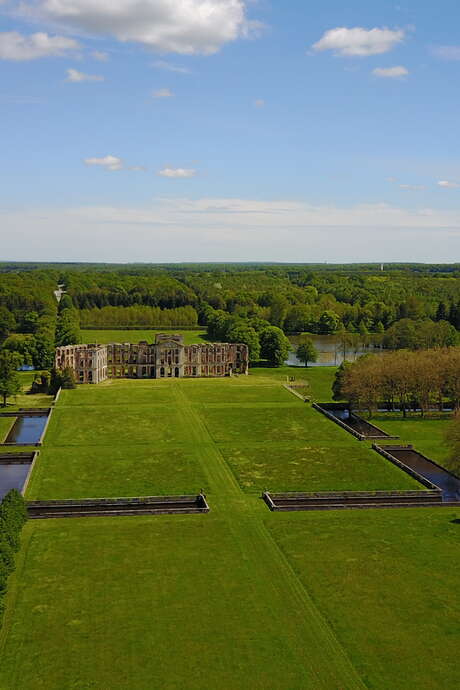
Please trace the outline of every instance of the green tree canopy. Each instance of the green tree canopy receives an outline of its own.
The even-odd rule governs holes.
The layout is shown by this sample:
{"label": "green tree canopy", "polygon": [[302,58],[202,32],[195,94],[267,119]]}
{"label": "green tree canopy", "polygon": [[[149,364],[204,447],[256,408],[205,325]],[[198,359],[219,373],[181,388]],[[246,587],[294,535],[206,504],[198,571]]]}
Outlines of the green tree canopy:
{"label": "green tree canopy", "polygon": [[17,368],[22,364],[22,358],[18,353],[3,349],[0,352],[0,394],[3,399],[3,407],[6,407],[6,402],[8,397],[17,394],[21,388],[20,380],[18,375]]}
{"label": "green tree canopy", "polygon": [[279,366],[284,363],[288,356],[291,346],[289,341],[280,328],[273,326],[271,326],[262,331],[260,335],[261,351],[262,357],[268,360],[273,366]]}
{"label": "green tree canopy", "polygon": [[309,362],[316,362],[318,357],[318,352],[312,340],[308,338],[298,346],[296,353],[298,359],[304,363],[307,368]]}

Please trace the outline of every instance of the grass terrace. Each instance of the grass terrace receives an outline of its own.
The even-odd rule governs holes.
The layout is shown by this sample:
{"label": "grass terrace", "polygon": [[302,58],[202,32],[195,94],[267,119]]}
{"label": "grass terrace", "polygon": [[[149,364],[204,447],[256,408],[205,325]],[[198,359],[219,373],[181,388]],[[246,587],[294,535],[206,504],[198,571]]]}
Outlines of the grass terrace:
{"label": "grass terrace", "polygon": [[[419,489],[420,485],[283,388],[280,376],[270,377],[272,370],[263,369],[264,374],[227,379],[175,380],[109,380],[97,386],[81,385],[75,390],[63,391],[53,413],[37,467],[30,481],[27,495],[28,499],[77,498],[192,493],[209,486],[203,445],[211,445],[225,459],[244,491],[257,494],[267,487],[274,491],[364,490]],[[193,434],[197,417],[205,432],[198,442]]]}
{"label": "grass terrace", "polygon": [[317,606],[327,620],[367,687],[382,690],[390,688],[428,690],[451,688],[458,686],[458,646],[460,599],[459,577],[460,563],[459,552],[460,510],[436,509],[341,511],[269,515],[266,522],[272,535]]}
{"label": "grass terrace", "polygon": [[[193,493],[204,487],[212,510],[206,515],[34,520],[26,525],[17,569],[10,581],[0,642],[0,688],[28,690],[78,688],[150,690],[153,680],[161,688],[224,688],[346,690],[455,687],[458,620],[458,536],[454,510],[354,511],[288,514],[270,513],[257,493],[268,485],[273,491],[294,490],[421,488],[415,482],[282,387],[287,372],[260,368],[247,377],[207,380],[117,380],[61,393],[27,491],[28,499],[51,499]],[[301,372],[321,394],[330,373],[318,375],[314,369]]]}
{"label": "grass terrace", "polygon": [[445,442],[444,437],[451,417],[450,413],[431,413],[422,418],[419,414],[411,413],[404,419],[401,413],[385,413],[373,417],[371,421],[389,433],[400,436],[402,442],[413,444],[415,448],[431,459],[442,465],[447,458],[449,450]]}

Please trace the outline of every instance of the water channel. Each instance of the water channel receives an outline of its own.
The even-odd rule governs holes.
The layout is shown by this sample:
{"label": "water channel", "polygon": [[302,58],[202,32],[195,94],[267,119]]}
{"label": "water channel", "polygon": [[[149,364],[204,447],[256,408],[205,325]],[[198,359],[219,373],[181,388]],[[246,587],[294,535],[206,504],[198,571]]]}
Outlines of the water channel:
{"label": "water channel", "polygon": [[394,457],[408,467],[415,471],[441,489],[444,502],[460,501],[460,479],[449,473],[449,472],[423,456],[413,449],[400,447],[400,448],[381,446]]}
{"label": "water channel", "polygon": [[10,459],[0,459],[0,502],[11,489],[16,489],[21,492],[29,472],[32,459],[19,461],[11,456]]}
{"label": "water channel", "polygon": [[34,444],[39,443],[42,434],[46,425],[48,414],[41,415],[34,415],[28,416],[26,415],[18,416],[7,436],[4,443],[13,444]]}
{"label": "water channel", "polygon": [[341,409],[324,407],[328,413],[345,423],[351,428],[358,433],[372,438],[379,437],[385,438],[390,435],[360,417],[352,413],[347,409]]}

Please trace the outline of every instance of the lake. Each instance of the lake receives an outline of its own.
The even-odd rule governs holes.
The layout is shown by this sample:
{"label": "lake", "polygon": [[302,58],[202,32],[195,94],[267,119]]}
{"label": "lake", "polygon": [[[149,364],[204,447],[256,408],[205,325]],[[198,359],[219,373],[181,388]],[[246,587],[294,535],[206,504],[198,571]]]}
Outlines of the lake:
{"label": "lake", "polygon": [[[382,355],[385,351],[380,348],[371,345],[367,347],[358,342],[354,347],[350,345],[346,347],[345,352],[341,342],[341,336],[337,335],[296,335],[288,337],[294,349],[308,338],[313,342],[313,343],[318,352],[318,359],[316,363],[309,363],[308,366],[339,366],[345,359],[349,361],[354,361],[363,354],[370,353]],[[305,366],[297,357],[294,350],[289,355],[286,364],[293,366]],[[359,340],[357,334],[353,334],[357,340]]]}

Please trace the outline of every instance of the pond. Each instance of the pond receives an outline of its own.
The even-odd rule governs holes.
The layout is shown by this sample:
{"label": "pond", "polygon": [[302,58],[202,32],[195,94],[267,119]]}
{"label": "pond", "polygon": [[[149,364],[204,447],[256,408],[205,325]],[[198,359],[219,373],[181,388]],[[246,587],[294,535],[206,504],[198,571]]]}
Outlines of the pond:
{"label": "pond", "polygon": [[14,460],[8,461],[0,460],[0,502],[11,489],[16,489],[21,492],[29,472],[31,464],[31,460],[27,461],[15,462]]}
{"label": "pond", "polygon": [[5,440],[5,443],[12,444],[34,444],[39,443],[42,434],[46,425],[48,414],[39,415],[33,415],[29,416],[25,415],[18,416],[8,435]]}
{"label": "pond", "polygon": [[354,361],[363,354],[370,353],[382,355],[385,351],[378,347],[371,345],[366,346],[363,342],[359,342],[359,335],[353,334],[356,340],[355,346],[348,345],[343,347],[341,336],[337,335],[298,335],[288,336],[293,348],[285,363],[292,366],[305,366],[297,357],[294,349],[308,338],[310,338],[318,352],[318,359],[316,363],[309,363],[308,366],[339,366],[345,359],[349,361]]}

